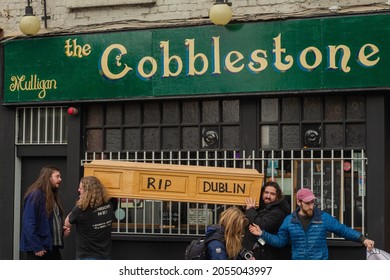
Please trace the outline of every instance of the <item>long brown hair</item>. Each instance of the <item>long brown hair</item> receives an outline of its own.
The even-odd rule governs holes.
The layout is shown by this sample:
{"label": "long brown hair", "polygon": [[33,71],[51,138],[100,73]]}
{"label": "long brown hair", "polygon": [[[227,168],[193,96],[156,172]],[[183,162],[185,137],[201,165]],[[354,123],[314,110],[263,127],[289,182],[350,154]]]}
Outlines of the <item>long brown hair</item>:
{"label": "long brown hair", "polygon": [[221,213],[219,223],[225,230],[224,234],[225,238],[226,250],[229,257],[231,259],[235,258],[239,253],[242,248],[242,237],[244,233],[244,229],[248,222],[246,218],[244,213],[237,207],[229,207]]}
{"label": "long brown hair", "polygon": [[79,208],[83,210],[87,209],[89,207],[94,209],[108,202],[110,199],[104,186],[98,178],[93,176],[88,176],[81,178],[80,182],[84,189],[84,193],[76,203]]}
{"label": "long brown hair", "polygon": [[28,188],[24,195],[24,201],[27,196],[33,192],[38,190],[42,190],[45,195],[46,201],[46,212],[49,217],[53,212],[55,202],[58,206],[62,216],[63,210],[58,200],[58,192],[56,188],[52,188],[52,185],[50,180],[51,176],[54,172],[60,172],[59,168],[52,166],[44,166],[41,170],[39,175],[35,182]]}

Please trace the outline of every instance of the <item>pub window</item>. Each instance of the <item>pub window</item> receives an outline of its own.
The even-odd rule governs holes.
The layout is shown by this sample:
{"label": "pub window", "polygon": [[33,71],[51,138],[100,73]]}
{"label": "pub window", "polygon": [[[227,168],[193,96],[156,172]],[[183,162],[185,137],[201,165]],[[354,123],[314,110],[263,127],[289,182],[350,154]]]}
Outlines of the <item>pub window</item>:
{"label": "pub window", "polygon": [[183,101],[155,101],[95,104],[88,105],[85,131],[86,139],[86,152],[139,151],[200,150],[239,149],[240,130],[239,125],[239,100],[214,100],[192,101],[185,100]]}
{"label": "pub window", "polygon": [[29,145],[33,144],[44,145],[50,145],[54,144],[59,145],[63,145],[67,144],[67,118],[66,107],[59,107],[23,107],[17,108],[16,123],[16,145]]}
{"label": "pub window", "polygon": [[361,95],[333,96],[311,96],[289,97],[267,98],[260,99],[260,113],[259,122],[260,144],[261,149],[269,150],[276,149],[364,149],[366,145],[366,103],[365,96]]}

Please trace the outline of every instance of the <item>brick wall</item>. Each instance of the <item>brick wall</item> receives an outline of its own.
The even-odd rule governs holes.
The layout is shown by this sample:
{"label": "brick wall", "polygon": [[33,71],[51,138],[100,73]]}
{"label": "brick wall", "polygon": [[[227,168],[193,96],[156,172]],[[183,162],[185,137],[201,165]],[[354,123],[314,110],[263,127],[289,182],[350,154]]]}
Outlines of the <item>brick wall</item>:
{"label": "brick wall", "polygon": [[[47,29],[42,19],[40,33],[73,32],[87,32],[123,28],[146,28],[175,25],[188,25],[209,24],[208,12],[215,0],[89,0],[57,0],[55,1],[47,1],[47,15],[51,17],[47,22]],[[336,14],[367,13],[378,11],[390,11],[390,0],[336,0],[332,1],[326,0],[321,1],[289,0],[232,0],[233,20],[240,21],[265,20],[295,17],[302,18],[306,17],[331,15],[336,13],[329,10],[332,5],[340,7]],[[0,35],[2,28],[4,37],[9,37],[22,35],[18,26],[27,4],[27,0],[0,0]],[[43,15],[43,0],[33,0],[31,4],[35,13],[40,19]]]}

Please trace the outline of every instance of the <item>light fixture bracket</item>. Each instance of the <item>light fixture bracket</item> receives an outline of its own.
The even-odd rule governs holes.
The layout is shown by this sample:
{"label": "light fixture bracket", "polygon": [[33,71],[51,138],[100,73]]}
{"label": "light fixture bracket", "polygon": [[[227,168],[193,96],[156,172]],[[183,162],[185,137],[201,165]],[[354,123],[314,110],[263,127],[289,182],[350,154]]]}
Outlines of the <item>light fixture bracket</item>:
{"label": "light fixture bracket", "polygon": [[30,2],[28,2],[28,6],[25,7],[25,16],[30,16],[34,15],[33,13],[33,9],[31,5],[30,7]]}
{"label": "light fixture bracket", "polygon": [[227,4],[228,6],[232,6],[232,2],[230,2],[227,0],[216,0],[216,3],[215,1],[214,5],[217,4]]}

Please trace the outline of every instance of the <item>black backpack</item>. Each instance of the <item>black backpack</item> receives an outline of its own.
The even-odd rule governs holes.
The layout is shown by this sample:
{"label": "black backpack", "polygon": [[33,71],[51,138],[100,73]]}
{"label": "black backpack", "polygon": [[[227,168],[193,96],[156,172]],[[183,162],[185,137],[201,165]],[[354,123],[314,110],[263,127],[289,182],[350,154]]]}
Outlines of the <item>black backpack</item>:
{"label": "black backpack", "polygon": [[192,240],[188,246],[186,247],[185,256],[185,260],[206,260],[210,258],[208,258],[207,249],[207,243],[211,241],[212,240],[218,240],[222,242],[224,242],[224,237],[219,234],[213,234],[213,235],[207,238],[200,238]]}

